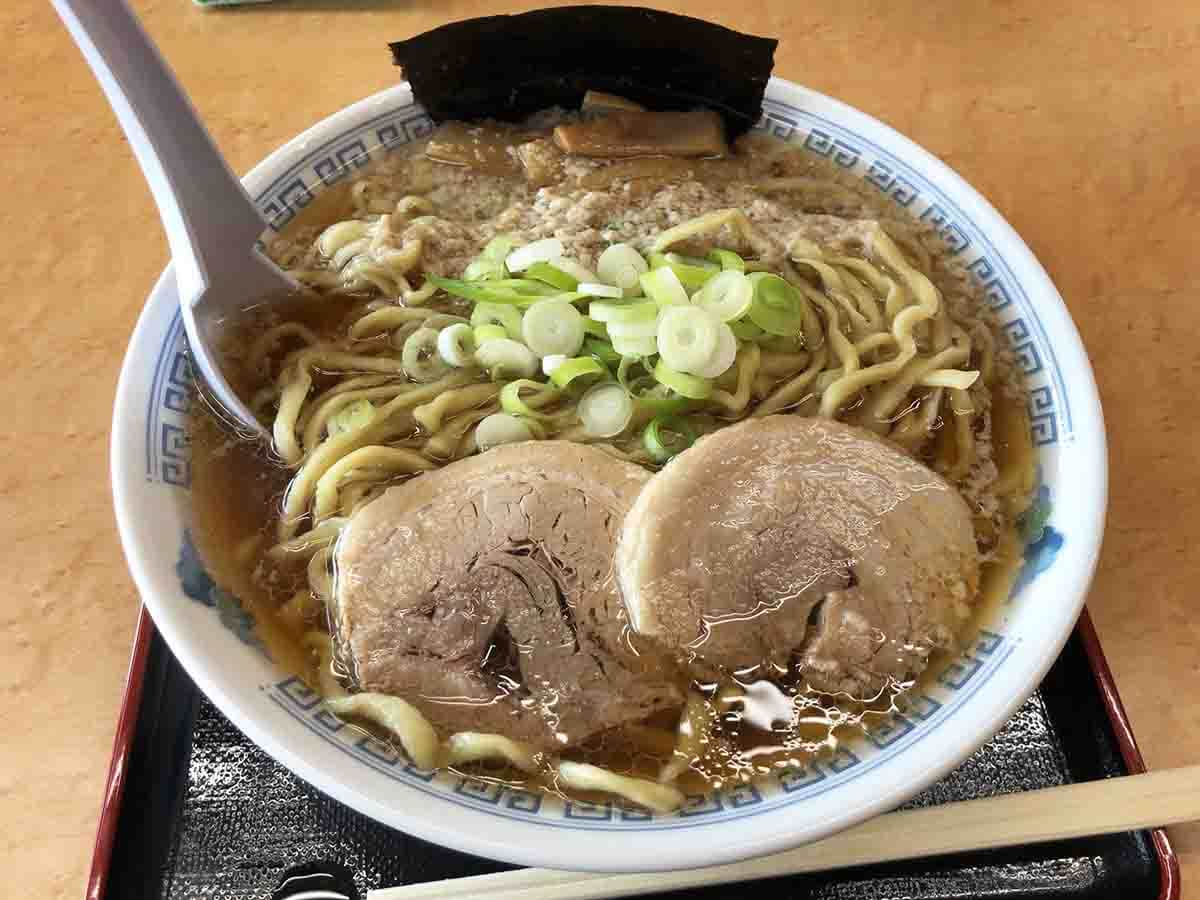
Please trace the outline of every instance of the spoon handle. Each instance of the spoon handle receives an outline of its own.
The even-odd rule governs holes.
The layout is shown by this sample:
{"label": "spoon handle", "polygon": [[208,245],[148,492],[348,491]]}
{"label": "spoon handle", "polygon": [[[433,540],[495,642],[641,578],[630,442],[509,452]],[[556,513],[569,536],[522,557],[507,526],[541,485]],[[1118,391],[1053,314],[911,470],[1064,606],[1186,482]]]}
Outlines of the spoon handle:
{"label": "spoon handle", "polygon": [[223,282],[242,276],[238,269],[263,269],[252,246],[265,229],[261,216],[196,116],[195,110],[125,0],[51,0],[55,8],[98,79],[139,162],[159,210],[172,253],[181,297],[186,310],[217,278]]}

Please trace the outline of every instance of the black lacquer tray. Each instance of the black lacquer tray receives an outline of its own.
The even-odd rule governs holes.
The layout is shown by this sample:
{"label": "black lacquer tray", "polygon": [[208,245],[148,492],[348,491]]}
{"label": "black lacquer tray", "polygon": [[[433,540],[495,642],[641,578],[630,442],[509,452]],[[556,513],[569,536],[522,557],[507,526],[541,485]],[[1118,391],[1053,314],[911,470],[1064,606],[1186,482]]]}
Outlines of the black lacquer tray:
{"label": "black lacquer tray", "polygon": [[[359,900],[372,888],[498,871],[506,866],[438,847],[383,826],[330,799],[273,761],[246,738],[194,687],[143,611],[124,698],[88,891],[88,899],[251,900],[285,896],[278,888],[289,876],[312,871],[331,872]],[[1178,864],[1162,831],[1138,832],[800,876],[663,895],[678,900],[751,896],[825,900],[914,900],[936,898],[1178,900]],[[1040,688],[1002,731],[952,774],[917,797],[911,805],[927,805],[1139,772],[1145,769],[1087,612]]]}

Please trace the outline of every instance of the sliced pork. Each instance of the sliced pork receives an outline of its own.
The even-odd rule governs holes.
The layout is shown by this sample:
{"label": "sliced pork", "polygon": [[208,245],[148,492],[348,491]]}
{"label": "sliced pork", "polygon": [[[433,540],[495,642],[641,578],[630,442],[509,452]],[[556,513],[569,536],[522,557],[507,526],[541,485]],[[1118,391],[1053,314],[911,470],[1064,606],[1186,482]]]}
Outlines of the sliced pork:
{"label": "sliced pork", "polygon": [[712,433],[673,460],[642,492],[626,518],[617,550],[617,572],[633,626],[665,647],[701,663],[763,678],[798,672],[811,688],[866,698],[919,672],[933,648],[949,644],[966,615],[978,585],[978,561],[970,511],[960,495],[934,472],[868,432],[829,420],[783,415],[747,421]]}
{"label": "sliced pork", "polygon": [[396,486],[355,515],[336,547],[336,630],[360,689],[397,695],[416,705],[441,731],[495,732],[554,751],[576,744],[601,731],[682,705],[683,687],[664,659],[634,644],[611,568],[615,541],[625,514],[650,474],[592,447],[547,440],[499,447]]}

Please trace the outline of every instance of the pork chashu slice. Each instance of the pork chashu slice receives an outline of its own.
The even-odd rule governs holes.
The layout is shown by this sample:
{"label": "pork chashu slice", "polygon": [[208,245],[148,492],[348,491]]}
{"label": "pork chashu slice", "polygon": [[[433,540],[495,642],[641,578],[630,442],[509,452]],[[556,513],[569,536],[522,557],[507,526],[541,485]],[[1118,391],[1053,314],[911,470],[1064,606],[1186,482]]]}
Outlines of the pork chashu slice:
{"label": "pork chashu slice", "polygon": [[355,515],[337,545],[336,626],[360,688],[400,696],[416,705],[444,733],[471,731],[500,733],[548,749],[563,749],[596,733],[682,704],[682,690],[660,656],[635,652],[611,567],[615,540],[624,515],[650,474],[594,448],[568,442],[543,440],[499,447],[394,487]]}
{"label": "pork chashu slice", "polygon": [[931,649],[952,643],[978,587],[978,558],[969,509],[957,491],[931,470],[868,432],[829,420],[782,415],[749,420],[708,435],[673,460],[642,492],[626,518],[616,554],[618,576],[634,629],[672,650],[711,665],[762,677],[798,670],[812,688],[866,699],[922,670]]}

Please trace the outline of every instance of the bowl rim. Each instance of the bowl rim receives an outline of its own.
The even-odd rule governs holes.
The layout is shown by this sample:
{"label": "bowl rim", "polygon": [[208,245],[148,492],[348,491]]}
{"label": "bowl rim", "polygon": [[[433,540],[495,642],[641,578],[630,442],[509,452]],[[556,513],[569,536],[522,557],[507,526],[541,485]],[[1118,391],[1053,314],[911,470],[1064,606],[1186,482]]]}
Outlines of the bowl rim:
{"label": "bowl rim", "polygon": [[[1004,247],[1004,260],[1023,271],[1022,286],[1036,297],[1038,317],[1052,326],[1061,372],[1070,373],[1069,391],[1075,412],[1074,443],[1087,452],[1084,465],[1072,476],[1081,482],[1072,516],[1072,543],[1067,586],[1042,623],[1051,640],[1016,642],[1005,679],[1009,683],[1005,698],[923,738],[921,760],[908,753],[907,776],[883,785],[818,822],[797,813],[805,804],[791,804],[754,819],[730,821],[697,824],[683,841],[673,832],[608,831],[603,841],[588,841],[593,832],[552,829],[531,830],[528,823],[497,821],[469,809],[471,828],[463,831],[456,815],[447,821],[418,806],[402,809],[359,790],[287,744],[273,729],[258,721],[251,704],[239,690],[228,690],[196,641],[189,640],[181,623],[170,614],[155,588],[155,578],[141,554],[133,490],[139,478],[127,462],[138,453],[124,423],[138,418],[142,397],[133,390],[143,358],[138,352],[170,298],[177,296],[171,265],[157,279],[133,331],[118,380],[110,450],[114,507],[124,553],[138,591],[161,633],[195,683],[232,721],[273,758],[323,792],[378,821],[454,849],[517,864],[611,872],[657,870],[709,866],[783,850],[824,837],[897,806],[949,772],[1004,725],[1038,685],[1065,642],[1082,606],[1096,567],[1103,532],[1107,495],[1107,448],[1098,389],[1082,341],[1062,299],[1043,267],[1006,220],[956,172],[890,126],[840,101],[774,76],[765,97],[799,108],[817,106],[831,112],[835,121],[885,138],[890,153],[919,169],[969,210],[971,223]],[[406,82],[364,98],[326,117],[268,155],[242,179],[251,195],[323,135],[345,128],[372,111],[392,109],[413,101]],[[969,740],[954,740],[949,732],[961,734],[968,722]],[[763,821],[787,828],[763,828]]]}

